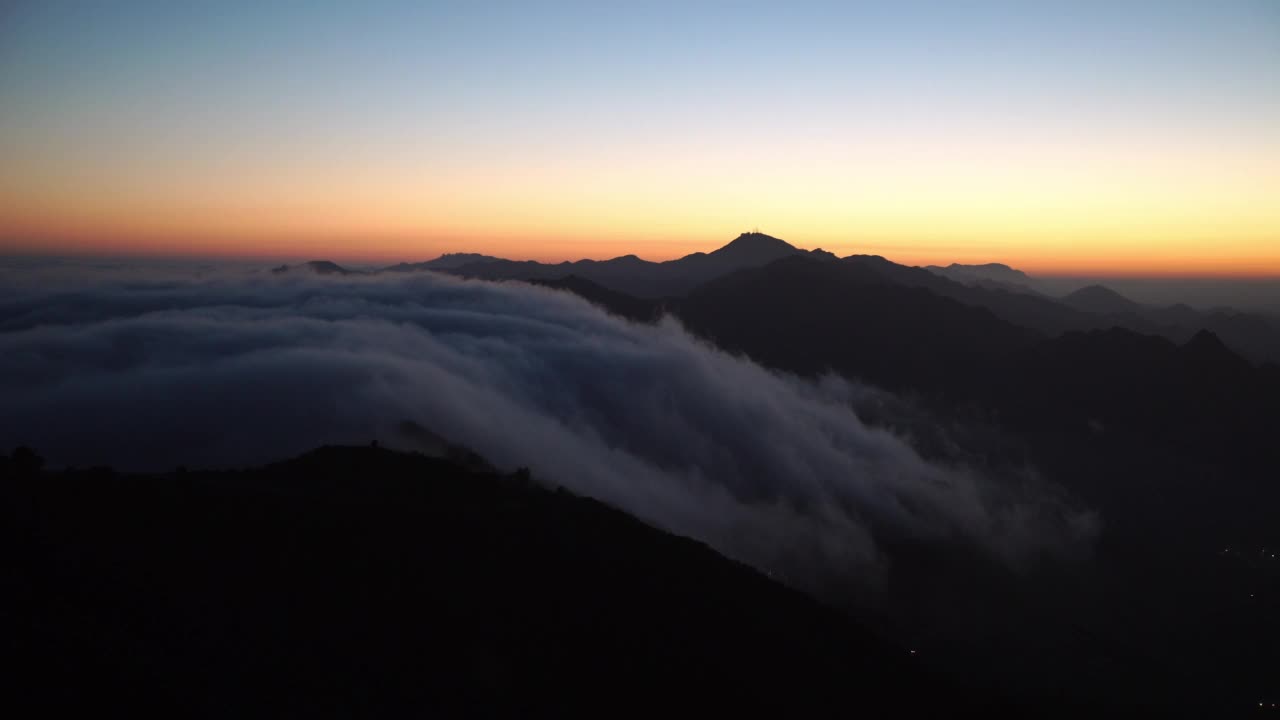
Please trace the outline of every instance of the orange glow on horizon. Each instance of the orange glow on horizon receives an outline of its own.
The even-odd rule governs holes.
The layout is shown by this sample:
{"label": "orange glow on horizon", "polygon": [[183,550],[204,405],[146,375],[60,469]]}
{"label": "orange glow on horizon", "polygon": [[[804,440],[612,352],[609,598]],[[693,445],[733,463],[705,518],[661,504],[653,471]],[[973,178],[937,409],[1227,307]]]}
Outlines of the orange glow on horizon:
{"label": "orange glow on horizon", "polygon": [[12,164],[0,171],[0,253],[104,255],[115,254],[386,262],[426,260],[451,251],[553,262],[634,254],[653,261],[717,248],[754,225],[799,247],[881,255],[909,265],[999,262],[1039,275],[1280,276],[1280,144],[1181,144],[1176,136],[1125,145],[1102,138],[1085,145],[977,136],[960,143],[911,135],[870,144],[792,144],[764,149],[747,137],[729,137],[703,145],[593,147],[576,158],[548,157],[533,147],[491,166],[461,158],[436,162],[389,148],[358,163],[349,158],[242,158],[208,149],[203,155],[134,150],[148,161],[127,162],[128,148],[88,149],[81,155],[15,148]]}
{"label": "orange glow on horizon", "polygon": [[[604,260],[631,253],[650,261],[672,260],[692,253],[713,251],[746,229],[727,227],[723,230],[693,234],[628,234],[603,232],[592,234],[444,234],[339,232],[327,234],[280,231],[232,236],[157,231],[134,235],[92,235],[69,228],[58,234],[37,233],[27,229],[4,232],[3,237],[36,237],[25,242],[0,240],[0,254],[89,256],[127,256],[291,262],[322,259],[353,263],[419,262],[454,252],[473,252],[511,259],[554,263],[584,259]],[[1111,250],[1103,254],[1092,244],[964,241],[848,240],[830,232],[825,242],[807,242],[803,235],[760,229],[803,249],[821,248],[843,257],[855,254],[879,255],[908,266],[1003,263],[1034,276],[1280,278],[1280,240],[1239,243],[1225,252],[1223,245],[1208,241]]]}
{"label": "orange glow on horizon", "polygon": [[1041,274],[1280,277],[1280,143],[1194,142],[1178,136],[1116,139],[1102,136],[1080,146],[1043,137],[1011,138],[974,134],[962,142],[906,132],[869,143],[788,142],[771,148],[731,134],[703,144],[591,145],[572,157],[550,156],[537,148],[517,148],[492,164],[463,157],[434,159],[387,147],[364,159],[285,153],[281,157],[249,158],[223,150],[147,152],[148,142],[130,147],[86,148],[82,155],[15,148],[12,164],[0,171],[0,252],[193,256],[382,262],[425,261],[445,252],[471,252],[552,262],[633,254],[653,261],[715,249],[753,225],[804,249],[819,247],[843,255],[868,252],[911,265],[998,262]]}
{"label": "orange glow on horizon", "polygon": [[752,226],[801,247],[881,255],[906,265],[999,262],[1036,274],[1280,277],[1280,99],[1274,13],[1253,3],[1199,3],[1164,14],[1136,7],[950,13],[844,10],[844,23],[779,6],[770,12],[721,13],[685,2],[692,24],[679,28],[647,6],[592,13],[513,6],[498,14],[461,6],[371,16],[375,33],[354,32],[347,12],[280,12],[251,3],[217,18],[113,6],[114,26],[46,3],[26,3],[0,41],[0,254],[150,255],[362,262],[422,261],[450,251],[554,262],[634,254],[653,261],[713,250]]}

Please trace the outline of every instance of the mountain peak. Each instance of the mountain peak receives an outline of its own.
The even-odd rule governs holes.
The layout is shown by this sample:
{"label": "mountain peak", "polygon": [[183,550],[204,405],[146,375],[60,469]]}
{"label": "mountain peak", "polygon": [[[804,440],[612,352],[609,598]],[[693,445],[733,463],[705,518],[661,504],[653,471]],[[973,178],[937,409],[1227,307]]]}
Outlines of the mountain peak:
{"label": "mountain peak", "polygon": [[1199,329],[1180,349],[1183,354],[1202,365],[1235,368],[1248,367],[1248,362],[1238,355],[1222,341],[1218,335],[1207,329]]}
{"label": "mountain peak", "polygon": [[711,253],[714,256],[732,255],[747,258],[766,260],[774,259],[798,252],[797,248],[782,240],[759,232],[748,232],[742,234],[726,245]]}
{"label": "mountain peak", "polygon": [[314,260],[306,263],[306,267],[317,273],[324,274],[348,274],[350,271],[331,261],[323,260]]}
{"label": "mountain peak", "polygon": [[419,264],[423,267],[430,269],[445,269],[458,268],[470,264],[496,261],[501,258],[477,253],[456,252],[458,253],[445,253],[433,260]]}
{"label": "mountain peak", "polygon": [[1125,297],[1116,291],[1099,284],[1093,284],[1079,289],[1069,294],[1063,298],[1063,303],[1080,311],[1096,313],[1113,313],[1130,312],[1140,308],[1139,304]]}
{"label": "mountain peak", "polygon": [[349,275],[358,273],[343,267],[331,261],[323,260],[312,260],[297,266],[282,265],[271,270],[275,274],[282,274],[293,270],[295,267],[308,270],[317,274],[328,275]]}
{"label": "mountain peak", "polygon": [[922,268],[933,273],[967,285],[979,285],[993,283],[1005,284],[1011,286],[1025,286],[1034,281],[1025,273],[1006,264],[997,262],[980,264],[972,264],[952,263],[947,266],[928,265]]}
{"label": "mountain peak", "polygon": [[1124,298],[1121,294],[1101,284],[1093,284],[1079,288],[1071,293],[1066,297],[1095,297],[1118,298]]}
{"label": "mountain peak", "polygon": [[1230,352],[1227,347],[1215,333],[1207,329],[1202,328],[1193,335],[1183,346],[1185,349],[1202,353],[1213,353]]}

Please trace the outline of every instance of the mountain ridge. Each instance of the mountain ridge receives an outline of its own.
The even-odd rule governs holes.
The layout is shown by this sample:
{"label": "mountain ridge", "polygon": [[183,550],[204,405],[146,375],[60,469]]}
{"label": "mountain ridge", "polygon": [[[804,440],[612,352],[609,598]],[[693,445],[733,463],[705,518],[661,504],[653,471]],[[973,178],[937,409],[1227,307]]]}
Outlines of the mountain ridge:
{"label": "mountain ridge", "polygon": [[470,263],[442,269],[461,276],[486,279],[553,280],[574,275],[612,290],[644,299],[654,299],[685,294],[701,284],[739,269],[761,266],[782,258],[799,254],[832,261],[836,256],[823,250],[802,250],[781,239],[758,232],[746,232],[725,245],[709,252],[696,252],[671,260],[656,262],[644,260],[632,254],[606,260],[589,260],[567,261],[555,264],[501,259]]}
{"label": "mountain ridge", "polygon": [[[807,251],[765,233],[749,232],[710,252],[695,252],[673,260],[653,262],[628,254],[605,260],[586,259],[556,263],[511,260],[475,253],[449,253],[425,262],[396,264],[375,272],[435,271],[471,278],[494,280],[520,280],[549,284],[575,277],[570,283],[590,283],[599,289],[582,288],[594,297],[603,298],[602,291],[622,294],[600,304],[620,309],[623,316],[645,318],[654,312],[642,303],[684,297],[701,286],[739,270],[762,267],[789,257],[865,265],[893,282],[922,288],[971,306],[985,308],[1008,322],[1051,336],[1115,326],[1184,343],[1202,329],[1212,330],[1226,345],[1252,362],[1280,362],[1280,323],[1254,314],[1227,310],[1199,311],[1183,305],[1164,308],[1143,306],[1101,285],[1082,287],[1062,298],[1052,297],[1018,281],[1033,281],[1030,275],[1002,263],[914,267],[895,263],[880,256],[853,254],[842,258],[819,248]],[[322,275],[365,275],[328,261],[313,261],[296,267]],[[287,273],[291,267],[283,265],[272,272]]]}
{"label": "mountain ridge", "polygon": [[1067,305],[1076,309],[1097,314],[1112,314],[1133,313],[1142,309],[1142,305],[1101,284],[1092,284],[1076,290],[1063,297],[1062,302]]}
{"label": "mountain ridge", "polygon": [[[534,484],[525,470],[507,474],[469,469],[450,460],[371,447],[325,446],[281,462],[235,471],[182,470],[160,475],[122,475],[108,469],[41,471],[33,453],[0,456],[0,485],[15,521],[6,527],[30,543],[31,563],[18,563],[3,572],[8,587],[45,589],[59,600],[30,604],[30,623],[15,641],[27,660],[19,674],[45,709],[139,708],[212,717],[255,715],[358,716],[449,715],[548,716],[656,713],[676,700],[741,712],[757,709],[821,711],[856,696],[859,708],[927,718],[973,700],[846,615],[686,538],[671,535],[597,501]],[[210,692],[208,674],[234,668],[239,681]]]}

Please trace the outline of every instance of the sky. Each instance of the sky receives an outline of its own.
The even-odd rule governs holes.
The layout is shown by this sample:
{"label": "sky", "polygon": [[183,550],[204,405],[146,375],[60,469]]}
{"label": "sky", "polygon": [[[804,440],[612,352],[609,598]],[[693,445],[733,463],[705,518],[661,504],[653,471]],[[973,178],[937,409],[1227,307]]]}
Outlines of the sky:
{"label": "sky", "polygon": [[419,260],[458,250],[551,261],[635,253],[655,261],[713,248],[754,227],[807,248],[878,254],[909,264],[1002,261],[1039,274],[1280,275],[1280,3],[1270,0],[1051,2],[553,2],[43,2],[0,3],[0,253]]}

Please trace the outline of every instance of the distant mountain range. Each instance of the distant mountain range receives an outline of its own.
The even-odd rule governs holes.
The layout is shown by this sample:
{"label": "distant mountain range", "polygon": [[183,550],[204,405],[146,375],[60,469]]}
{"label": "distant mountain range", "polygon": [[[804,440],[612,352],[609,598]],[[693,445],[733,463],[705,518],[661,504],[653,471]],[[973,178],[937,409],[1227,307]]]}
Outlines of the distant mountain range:
{"label": "distant mountain range", "polygon": [[[1263,315],[1224,309],[1201,311],[1182,305],[1154,307],[1139,304],[1102,285],[1086,286],[1058,299],[1035,290],[1032,276],[1003,264],[931,266],[918,268],[893,263],[879,256],[853,254],[840,262],[866,266],[882,277],[900,285],[921,288],[969,306],[981,308],[1014,325],[1051,336],[1071,332],[1122,328],[1184,344],[1203,329],[1215,333],[1227,346],[1253,363],[1280,363],[1280,320]],[[550,264],[533,261],[517,261],[470,253],[452,253],[427,262],[397,264],[374,272],[438,271],[465,277],[494,280],[523,280],[571,290],[632,319],[647,319],[713,280],[744,270],[762,267],[781,259],[797,257],[832,263],[841,259],[821,249],[806,251],[762,233],[746,233],[711,253],[695,253],[672,261],[652,262],[630,255],[602,261],[586,260]],[[297,267],[324,275],[350,275],[364,273],[327,261],[313,261]],[[275,268],[276,274],[291,271],[289,266]],[[665,298],[669,301],[657,305],[646,302]]]}
{"label": "distant mountain range", "polygon": [[462,276],[489,279],[555,280],[573,275],[616,291],[642,298],[659,298],[683,295],[706,282],[738,270],[761,266],[783,258],[799,255],[824,260],[835,260],[836,256],[823,250],[803,251],[777,238],[758,233],[745,233],[723,247],[709,253],[694,253],[675,260],[660,262],[651,262],[629,255],[602,261],[584,260],[555,264],[494,259],[483,259],[465,263],[432,267]]}
{"label": "distant mountain range", "polygon": [[[585,259],[572,262],[550,263],[511,260],[470,253],[447,254],[433,260],[419,263],[402,263],[384,268],[383,272],[440,271],[466,277],[494,280],[558,280],[571,276],[587,280],[609,289],[637,297],[650,299],[683,295],[706,282],[741,269],[761,266],[782,258],[799,255],[834,262],[836,255],[819,249],[808,251],[799,249],[782,240],[760,233],[743,234],[725,246],[709,253],[694,253],[675,260],[654,263],[631,255],[601,261]],[[314,261],[298,266],[323,274],[355,273],[328,261]],[[287,265],[275,271],[288,272]]]}
{"label": "distant mountain range", "polygon": [[[964,714],[976,697],[953,693],[907,654],[871,636],[850,620],[692,542],[656,531],[592,501],[532,486],[525,471],[505,475],[423,427],[407,425],[400,430],[443,457],[407,456],[375,448],[327,448],[278,465],[232,472],[123,476],[101,469],[42,474],[23,453],[0,463],[20,539],[36,538],[40,561],[11,569],[11,586],[37,617],[27,638],[36,662],[91,689],[66,701],[77,710],[151,680],[169,711],[200,695],[213,716],[235,714],[250,692],[241,687],[208,688],[203,666],[238,667],[251,682],[291,682],[286,714],[354,714],[371,695],[392,697],[395,707],[448,713],[440,698],[482,699],[513,715],[611,709],[638,688],[678,687],[725,714],[764,709],[800,715],[853,698],[851,708],[876,714]],[[1098,284],[1056,298],[1037,289],[1035,278],[1002,264],[908,267],[875,255],[837,256],[750,232],[719,249],[657,264],[633,256],[550,264],[463,253],[373,270],[354,270],[323,260],[272,271],[340,276],[431,271],[478,279],[524,281],[576,295],[630,321],[653,322],[670,314],[702,340],[801,379],[840,375],[876,400],[858,406],[860,421],[905,437],[925,457],[995,481],[978,492],[1058,492],[1098,514],[1097,555],[1056,575],[1029,569],[964,569],[910,545],[893,548],[886,616],[858,616],[893,637],[927,637],[931,661],[983,689],[988,681],[1032,688],[1016,716],[1096,716],[1091,707],[1155,708],[1156,715],[1220,716],[1222,707],[1252,709],[1274,687],[1280,625],[1272,599],[1280,596],[1276,510],[1279,505],[1280,330],[1266,315],[1143,305]],[[961,577],[981,593],[934,592]],[[91,637],[82,658],[59,651]],[[1037,533],[1037,517],[1013,532]]]}
{"label": "distant mountain range", "polygon": [[[1125,456],[1136,447],[1239,469],[1246,475],[1280,465],[1280,450],[1272,440],[1280,403],[1280,330],[1269,317],[1230,311],[1199,311],[1186,306],[1148,308],[1102,286],[1088,286],[1060,299],[1017,288],[1032,276],[999,264],[926,269],[901,265],[874,255],[835,256],[822,250],[806,251],[764,234],[746,233],[714,252],[653,264],[628,255],[611,260],[550,264],[450,255],[425,264],[438,271],[472,278],[525,280],[572,292],[620,316],[645,322],[673,313],[691,330],[727,350],[745,354],[770,367],[810,376],[830,370],[914,396],[943,417],[971,416],[975,411],[1037,444],[1036,454],[1057,452],[1055,446],[1094,445],[1099,432]],[[1106,506],[1112,488],[1100,488],[1096,500]],[[318,272],[335,272],[329,263],[312,266]],[[1064,468],[1079,458],[1054,458]]]}
{"label": "distant mountain range", "polygon": [[[1149,309],[1099,285],[1082,288],[1061,299],[1007,288],[1012,281],[1030,279],[1025,273],[997,264],[926,269],[901,265],[871,254],[840,258],[821,250],[806,251],[761,233],[745,233],[720,249],[656,264],[629,255],[611,260],[546,264],[459,254],[416,265],[397,265],[385,271],[404,271],[423,267],[464,277],[525,280],[573,292],[621,316],[646,322],[666,313],[677,315],[689,329],[730,351],[745,353],[763,364],[807,376],[832,370],[895,390],[919,393],[947,413],[964,406],[985,406],[1027,429],[1075,433],[1103,426],[1113,433],[1135,432],[1160,443],[1178,443],[1209,458],[1233,451],[1253,458],[1272,457],[1268,432],[1280,401],[1280,330],[1266,317],[1225,311],[1205,312],[1182,306]],[[331,263],[315,262],[309,269],[323,273],[350,272]]]}
{"label": "distant mountain range", "polygon": [[[950,411],[970,405],[994,408],[1021,429],[1087,434],[1091,422],[1104,424],[1113,433],[1141,433],[1143,437],[1181,444],[1219,460],[1222,448],[1249,448],[1270,458],[1272,415],[1280,406],[1280,366],[1255,367],[1232,351],[1213,332],[1201,329],[1182,344],[1115,326],[1100,330],[1084,323],[1094,317],[1046,299],[960,285],[916,268],[908,268],[871,256],[853,256],[831,264],[796,257],[722,277],[667,305],[690,329],[730,351],[743,352],[766,365],[810,376],[829,369],[899,391],[922,393],[935,405]],[[1011,317],[1064,324],[1077,319],[1084,328],[1047,333]]]}
{"label": "distant mountain range", "polygon": [[1063,304],[1084,312],[1106,315],[1113,314],[1133,313],[1142,309],[1141,305],[1102,285],[1090,285],[1070,293],[1062,299]]}
{"label": "distant mountain range", "polygon": [[[1267,318],[1243,313],[1203,312],[1186,307],[1147,308],[1103,287],[1086,287],[1062,299],[991,285],[988,278],[969,283],[867,254],[836,259],[796,251],[766,263],[741,267],[674,297],[637,298],[603,282],[576,276],[538,281],[582,296],[623,317],[645,320],[672,313],[689,330],[730,352],[741,353],[769,367],[813,378],[830,371],[889,389],[932,415],[934,424],[900,425],[891,408],[874,420],[913,437],[923,452],[950,458],[958,445],[973,467],[1035,467],[1099,512],[1106,529],[1098,564],[1108,587],[1107,615],[1088,621],[1100,636],[1115,639],[1117,656],[1193,678],[1212,675],[1223,683],[1262,688],[1280,656],[1256,644],[1256,637],[1277,637],[1276,619],[1251,598],[1280,591],[1280,565],[1228,566],[1209,549],[1216,545],[1267,548],[1280,543],[1273,516],[1280,498],[1275,468],[1279,467],[1280,367],[1274,364],[1277,332]],[[1202,631],[1194,637],[1175,629],[1185,625],[1170,618],[1195,618]],[[1196,595],[1190,588],[1203,582],[1215,588]]]}
{"label": "distant mountain range", "polygon": [[1033,288],[1033,279],[1021,271],[1000,263],[992,263],[972,265],[953,263],[945,267],[933,265],[925,266],[924,269],[964,284],[1029,293],[1037,293]]}
{"label": "distant mountain range", "polygon": [[385,268],[386,271],[399,272],[408,272],[426,270],[452,270],[469,265],[496,262],[508,262],[496,257],[473,253],[447,253],[433,260],[419,263],[401,263]]}
{"label": "distant mountain range", "polygon": [[[970,306],[983,308],[1009,323],[1052,336],[1074,331],[1105,330],[1118,327],[1184,344],[1201,330],[1213,331],[1229,347],[1254,363],[1280,362],[1280,319],[1228,309],[1196,310],[1185,305],[1155,307],[1139,304],[1102,285],[1088,285],[1057,299],[1037,289],[1035,277],[1001,263],[916,267],[904,266],[873,255],[851,255],[842,262],[866,265],[884,278],[901,285],[921,288]],[[772,236],[752,231],[709,253],[694,253],[672,261],[650,262],[630,254],[604,261],[590,260],[556,263],[511,260],[473,253],[451,253],[426,262],[397,264],[375,272],[440,271],[464,277],[494,280],[526,280],[551,285],[574,283],[580,294],[614,292],[639,300],[677,299],[688,295],[705,284],[738,271],[762,267],[783,259],[797,257],[832,263],[842,259],[821,249],[803,250]],[[358,272],[327,261],[313,261],[300,266],[321,274],[354,274]],[[630,307],[619,314],[634,318],[651,313],[642,306],[617,298],[601,304]],[[287,273],[288,266],[274,270]],[[588,291],[588,284],[599,288]]]}
{"label": "distant mountain range", "polygon": [[[1101,284],[1092,284],[1081,287],[1060,298],[1052,298],[1033,277],[999,264],[981,265],[953,265],[947,267],[929,266],[931,272],[976,289],[999,290],[1057,301],[1051,304],[1037,304],[1022,300],[1020,310],[1039,309],[1032,315],[1018,313],[1014,302],[987,305],[1008,320],[1052,334],[1073,330],[1106,329],[1117,326],[1145,334],[1158,335],[1179,343],[1187,342],[1201,330],[1207,329],[1219,336],[1227,345],[1253,362],[1280,362],[1280,317],[1225,308],[1198,310],[1182,304],[1161,307],[1141,304]],[[971,302],[986,303],[980,298],[970,298]],[[1063,307],[1077,312],[1064,312]]]}

